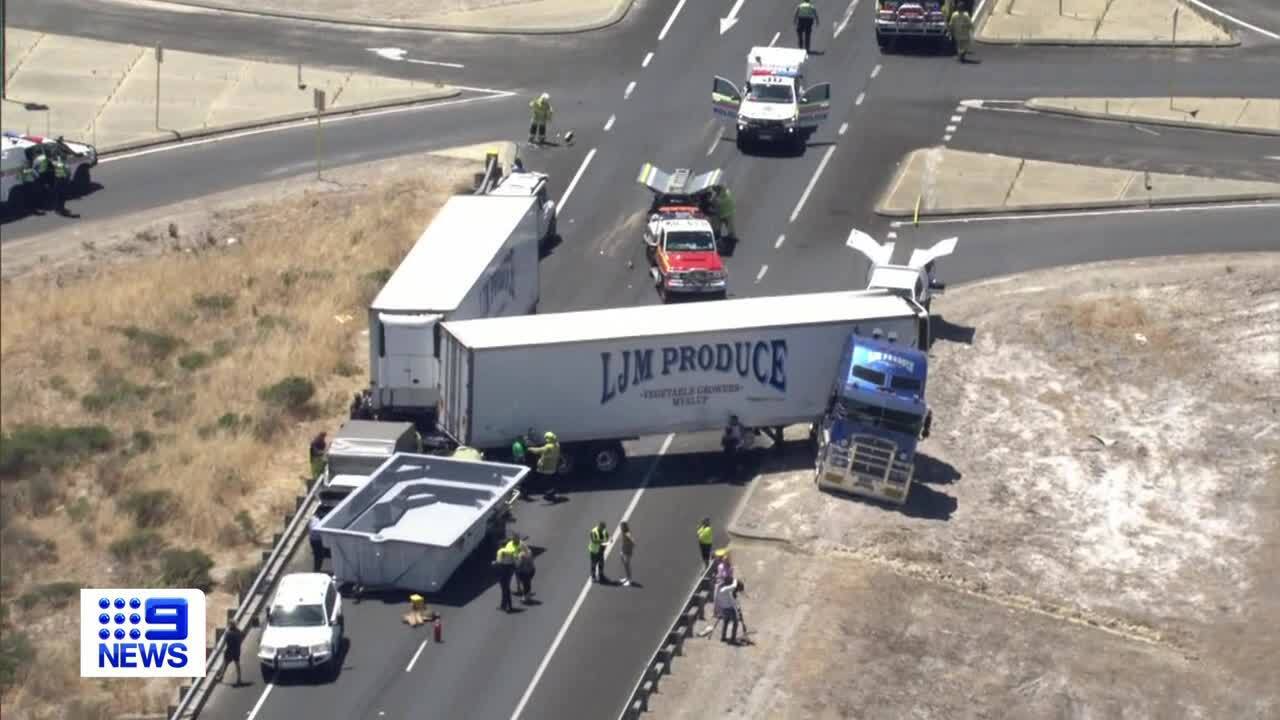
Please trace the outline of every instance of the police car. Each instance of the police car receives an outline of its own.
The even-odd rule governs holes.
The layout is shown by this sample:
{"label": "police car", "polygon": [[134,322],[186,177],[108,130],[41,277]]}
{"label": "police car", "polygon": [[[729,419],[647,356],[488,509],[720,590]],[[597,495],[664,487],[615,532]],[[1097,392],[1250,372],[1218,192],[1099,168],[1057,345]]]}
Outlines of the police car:
{"label": "police car", "polygon": [[823,83],[806,88],[801,86],[803,66],[808,54],[802,49],[771,47],[754,47],[747,57],[747,78],[741,91],[735,84],[720,76],[715,77],[713,88],[713,112],[721,118],[735,120],[737,130],[736,144],[740,150],[755,141],[788,143],[802,146],[827,117],[830,106],[830,83]]}
{"label": "police car", "polygon": [[344,630],[341,596],[334,578],[322,573],[291,573],[282,578],[270,603],[258,653],[264,682],[270,682],[274,674],[281,671],[318,669],[335,676],[340,666],[340,651]]}
{"label": "police car", "polygon": [[97,149],[89,145],[35,135],[25,135],[12,131],[4,131],[0,136],[0,202],[4,203],[6,211],[17,214],[30,207],[43,203],[45,190],[34,175],[33,166],[42,144],[47,141],[58,143],[63,151],[70,181],[70,194],[81,195],[89,191],[91,184],[90,169],[98,163]]}

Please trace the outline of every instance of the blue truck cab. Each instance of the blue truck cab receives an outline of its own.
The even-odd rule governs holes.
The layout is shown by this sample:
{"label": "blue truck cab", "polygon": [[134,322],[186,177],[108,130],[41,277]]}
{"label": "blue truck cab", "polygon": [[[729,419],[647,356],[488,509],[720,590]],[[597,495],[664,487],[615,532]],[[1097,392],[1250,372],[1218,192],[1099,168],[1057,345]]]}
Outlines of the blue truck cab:
{"label": "blue truck cab", "polygon": [[913,480],[916,447],[919,440],[929,435],[931,412],[925,398],[929,359],[924,351],[896,342],[894,338],[867,337],[854,333],[846,345],[828,408],[818,433],[816,481],[820,489],[838,491],[901,505],[905,503]]}

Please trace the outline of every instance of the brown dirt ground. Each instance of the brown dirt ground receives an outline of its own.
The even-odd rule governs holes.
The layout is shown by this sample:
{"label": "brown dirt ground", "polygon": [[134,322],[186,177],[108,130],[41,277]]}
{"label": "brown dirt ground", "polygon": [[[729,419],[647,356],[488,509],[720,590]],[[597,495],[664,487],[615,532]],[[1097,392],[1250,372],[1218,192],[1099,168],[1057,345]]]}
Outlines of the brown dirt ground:
{"label": "brown dirt ground", "polygon": [[751,593],[742,602],[754,643],[740,648],[694,638],[650,704],[655,718],[1275,718],[1280,710],[1280,579],[1280,392],[1280,253],[1168,258],[1090,265],[1027,274],[955,289],[938,304],[955,338],[973,331],[971,343],[940,341],[932,350],[931,402],[935,408],[934,435],[922,445],[921,479],[903,510],[816,492],[811,470],[760,476],[736,528],[780,541],[735,540],[737,561]]}
{"label": "brown dirt ground", "polygon": [[[305,487],[305,444],[316,431],[333,428],[344,415],[351,392],[367,382],[362,352],[364,305],[382,282],[373,274],[393,269],[449,194],[469,189],[486,145],[326,171],[323,182],[307,177],[263,184],[102,223],[87,223],[3,245],[0,315],[0,423],[6,433],[23,424],[70,425],[103,423],[120,439],[113,450],[54,473],[2,478],[0,496],[4,504],[2,591],[8,622],[36,639],[36,660],[19,668],[19,683],[3,697],[5,718],[98,717],[104,713],[164,711],[178,683],[161,680],[107,685],[89,683],[78,678],[77,599],[62,608],[42,601],[27,609],[14,600],[43,583],[68,580],[84,587],[129,587],[156,579],[149,561],[120,561],[107,552],[109,543],[134,531],[120,500],[133,490],[169,489],[178,501],[159,527],[176,547],[204,549],[216,563],[211,575],[217,584],[233,569],[250,567]],[[274,412],[257,397],[257,389],[288,375],[307,376],[318,388],[313,402],[300,414]],[[94,413],[83,408],[80,399],[108,374],[147,390]],[[178,339],[180,347],[164,358],[140,357],[118,328],[130,325]],[[235,599],[225,584],[209,594],[209,635]],[[204,366],[188,371],[174,360],[191,351],[208,351],[213,358]],[[135,429],[153,433],[155,446],[140,453],[128,445]],[[33,555],[29,548],[40,538],[55,542],[54,558]],[[251,424],[223,428],[220,418],[232,411]],[[243,509],[255,528],[251,538],[234,515]],[[229,308],[200,302],[201,297],[228,297]]]}

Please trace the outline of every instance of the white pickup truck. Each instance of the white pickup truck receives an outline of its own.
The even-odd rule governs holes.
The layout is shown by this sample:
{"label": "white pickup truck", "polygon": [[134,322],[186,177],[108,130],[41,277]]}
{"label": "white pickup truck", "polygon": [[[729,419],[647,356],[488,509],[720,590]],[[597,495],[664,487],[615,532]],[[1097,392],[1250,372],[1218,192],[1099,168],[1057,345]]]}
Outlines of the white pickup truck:
{"label": "white pickup truck", "polygon": [[70,190],[72,195],[80,195],[88,192],[91,185],[90,169],[98,163],[97,149],[90,145],[39,136],[24,135],[11,131],[5,131],[0,138],[0,200],[9,214],[19,214],[31,207],[43,204],[45,188],[34,174],[32,166],[41,145],[47,142],[58,144],[62,151],[70,180]]}
{"label": "white pickup truck", "polygon": [[712,96],[714,113],[721,118],[735,120],[737,130],[736,142],[740,151],[756,141],[788,143],[803,148],[808,138],[827,118],[830,108],[830,83],[825,83],[803,88],[803,67],[807,54],[801,49],[770,47],[753,47],[748,55],[745,81],[741,91],[735,84],[720,76],[715,77]]}

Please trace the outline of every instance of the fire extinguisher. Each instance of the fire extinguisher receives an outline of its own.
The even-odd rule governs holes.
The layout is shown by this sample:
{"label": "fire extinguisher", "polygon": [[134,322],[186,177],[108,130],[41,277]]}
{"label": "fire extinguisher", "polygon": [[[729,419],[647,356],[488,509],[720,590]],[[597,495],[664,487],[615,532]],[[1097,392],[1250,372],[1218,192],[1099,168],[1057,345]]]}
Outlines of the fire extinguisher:
{"label": "fire extinguisher", "polygon": [[434,614],[433,623],[433,639],[435,643],[443,643],[443,628],[441,616],[438,614]]}

